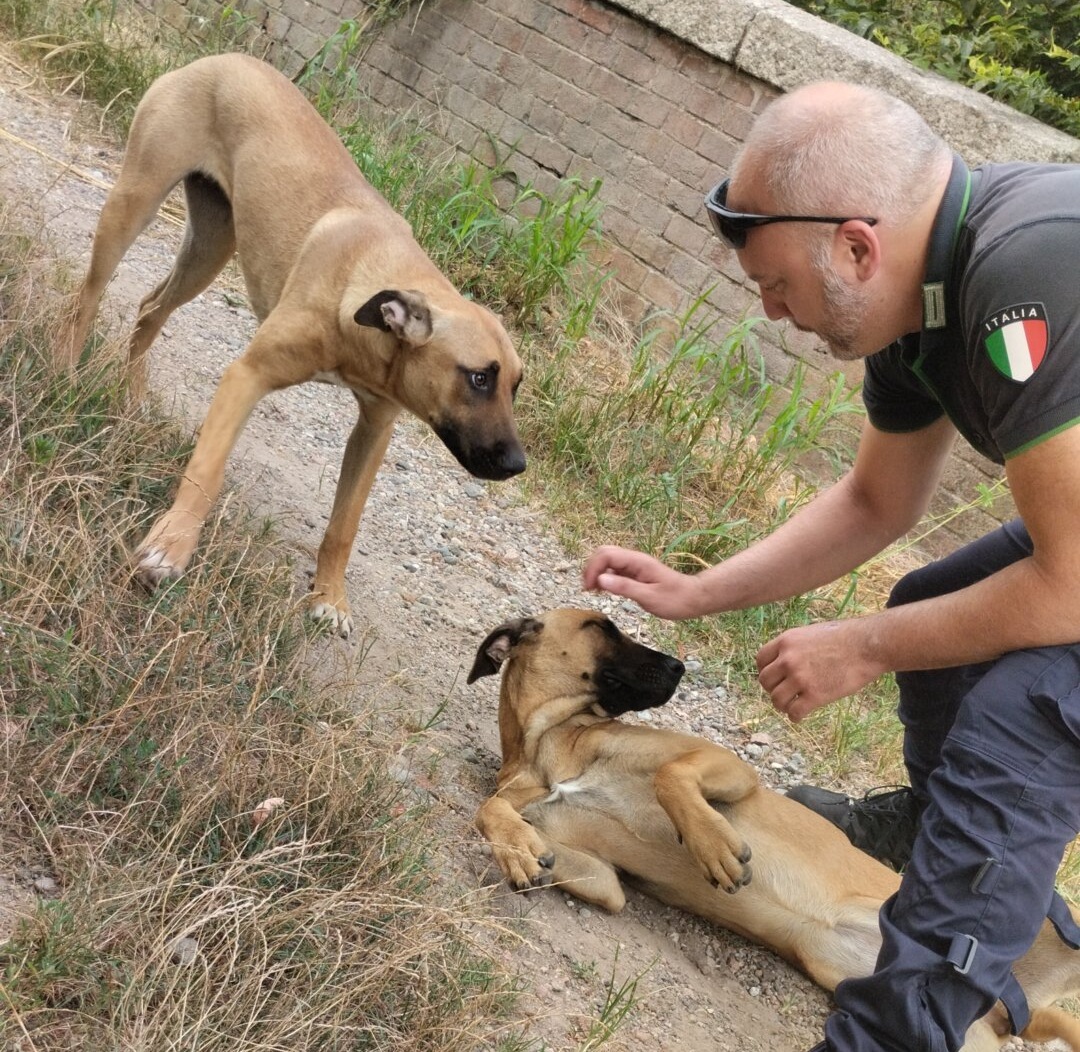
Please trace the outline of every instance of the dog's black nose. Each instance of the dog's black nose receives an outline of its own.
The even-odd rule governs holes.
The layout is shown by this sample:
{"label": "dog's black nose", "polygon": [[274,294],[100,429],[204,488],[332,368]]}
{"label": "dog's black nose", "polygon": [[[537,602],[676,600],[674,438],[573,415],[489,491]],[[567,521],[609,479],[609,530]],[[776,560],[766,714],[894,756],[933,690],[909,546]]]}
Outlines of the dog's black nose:
{"label": "dog's black nose", "polygon": [[494,481],[501,481],[523,472],[526,467],[526,454],[517,438],[477,444],[464,441],[460,432],[452,423],[432,423],[433,429],[462,466],[475,477]]}
{"label": "dog's black nose", "polygon": [[685,671],[685,666],[683,662],[676,658],[671,656],[665,656],[664,664],[665,666],[665,671],[674,677],[681,678]]}
{"label": "dog's black nose", "polygon": [[499,465],[507,478],[524,472],[526,468],[526,457],[521,445],[515,445],[502,451],[498,459]]}
{"label": "dog's black nose", "polygon": [[496,480],[503,480],[524,472],[526,468],[526,457],[523,449],[517,444],[509,445],[501,443],[492,450],[490,457],[490,473],[487,477]]}

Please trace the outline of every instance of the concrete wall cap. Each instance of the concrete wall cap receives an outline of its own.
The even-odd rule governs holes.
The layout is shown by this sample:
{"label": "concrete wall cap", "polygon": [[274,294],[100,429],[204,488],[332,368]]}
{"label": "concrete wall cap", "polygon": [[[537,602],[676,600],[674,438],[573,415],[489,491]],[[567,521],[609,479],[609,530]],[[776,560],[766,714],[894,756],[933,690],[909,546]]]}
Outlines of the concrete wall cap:
{"label": "concrete wall cap", "polygon": [[924,71],[872,43],[779,0],[611,0],[614,4],[750,75],[786,91],[814,80],[836,79],[878,86],[908,101],[971,165],[991,161],[1023,160],[1057,162],[1080,162],[1080,141],[942,76]]}

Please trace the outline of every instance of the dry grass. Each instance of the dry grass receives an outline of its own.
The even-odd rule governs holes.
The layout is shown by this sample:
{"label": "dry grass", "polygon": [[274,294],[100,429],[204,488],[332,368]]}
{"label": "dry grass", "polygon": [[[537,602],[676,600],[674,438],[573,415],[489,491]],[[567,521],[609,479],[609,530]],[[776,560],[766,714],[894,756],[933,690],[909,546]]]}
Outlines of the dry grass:
{"label": "dry grass", "polygon": [[112,371],[83,376],[76,386],[52,377],[40,366],[55,309],[29,264],[41,250],[0,227],[2,325],[0,353],[0,706],[0,855],[56,879],[57,897],[43,899],[0,951],[0,1046],[24,1051],[60,1048],[168,1050],[467,1049],[498,1047],[508,989],[474,941],[480,910],[438,881],[437,841],[423,807],[383,767],[401,744],[346,682],[325,682],[309,673],[308,644],[292,606],[292,570],[278,551],[244,520],[208,532],[203,557],[185,580],[150,597],[129,580],[127,548],[141,533],[186,452],[179,435],[152,413],[129,414]]}

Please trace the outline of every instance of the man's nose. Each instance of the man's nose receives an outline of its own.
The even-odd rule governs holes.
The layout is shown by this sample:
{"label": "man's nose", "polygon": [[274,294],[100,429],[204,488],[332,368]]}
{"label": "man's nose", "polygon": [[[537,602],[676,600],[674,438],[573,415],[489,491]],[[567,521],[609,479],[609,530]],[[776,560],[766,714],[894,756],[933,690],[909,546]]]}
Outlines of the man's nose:
{"label": "man's nose", "polygon": [[783,298],[764,290],[760,290],[760,296],[764,313],[769,320],[776,321],[789,317],[790,313]]}

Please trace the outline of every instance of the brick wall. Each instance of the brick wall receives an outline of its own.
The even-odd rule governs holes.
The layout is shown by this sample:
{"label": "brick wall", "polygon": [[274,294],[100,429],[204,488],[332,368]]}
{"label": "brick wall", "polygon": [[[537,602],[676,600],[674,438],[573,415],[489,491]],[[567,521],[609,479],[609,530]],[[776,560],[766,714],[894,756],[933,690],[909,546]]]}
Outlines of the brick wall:
{"label": "brick wall", "polygon": [[375,101],[397,112],[422,100],[432,108],[441,136],[467,153],[486,155],[489,134],[506,149],[517,147],[507,163],[519,180],[549,193],[565,177],[603,180],[603,228],[607,244],[603,261],[620,286],[623,310],[634,320],[653,308],[677,311],[715,285],[711,300],[729,319],[738,317],[753,302],[731,253],[709,235],[703,222],[702,195],[721,177],[757,111],[777,91],[616,8],[586,0],[445,0],[385,30],[363,62],[362,81]]}

